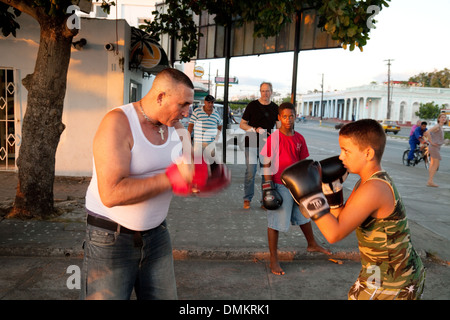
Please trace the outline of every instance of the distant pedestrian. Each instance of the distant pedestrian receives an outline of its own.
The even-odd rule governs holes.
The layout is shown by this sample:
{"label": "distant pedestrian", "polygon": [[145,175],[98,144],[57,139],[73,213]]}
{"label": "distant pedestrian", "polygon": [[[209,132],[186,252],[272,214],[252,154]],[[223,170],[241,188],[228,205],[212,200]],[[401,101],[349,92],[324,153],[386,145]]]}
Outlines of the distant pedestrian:
{"label": "distant pedestrian", "polygon": [[407,166],[410,166],[412,160],[413,160],[414,156],[414,152],[418,144],[419,145],[425,143],[425,141],[423,137],[424,134],[427,130],[427,122],[423,121],[424,122],[421,122],[420,126],[415,129],[413,133],[410,137],[409,139],[410,151],[408,154]]}
{"label": "distant pedestrian", "polygon": [[429,153],[431,159],[429,169],[429,178],[426,185],[430,187],[438,187],[438,185],[433,182],[433,178],[439,167],[440,161],[442,158],[440,152],[441,145],[444,143],[444,135],[443,126],[446,122],[447,118],[446,114],[441,113],[437,119],[437,124],[428,130],[424,133],[424,137],[428,139],[429,144]]}
{"label": "distant pedestrian", "polygon": [[240,128],[246,132],[245,143],[245,154],[246,170],[244,180],[244,209],[249,209],[251,201],[254,195],[254,185],[258,162],[260,167],[262,164],[259,156],[259,152],[268,136],[274,128],[278,121],[278,105],[271,101],[271,98],[273,93],[272,84],[268,82],[263,82],[260,86],[260,91],[261,97],[257,100],[251,101],[247,106],[242,117],[240,124]]}
{"label": "distant pedestrian", "polygon": [[410,132],[409,136],[412,136],[416,128],[420,126],[421,122],[420,118],[419,120],[417,120],[416,124],[412,126]]}
{"label": "distant pedestrian", "polygon": [[194,155],[202,155],[206,149],[206,154],[204,154],[205,158],[211,158],[211,163],[215,156],[215,143],[220,135],[222,128],[222,118],[218,111],[214,107],[215,98],[211,95],[207,95],[204,99],[204,105],[195,109],[192,114],[189,121],[188,130],[189,134],[194,133],[193,143],[194,147]]}

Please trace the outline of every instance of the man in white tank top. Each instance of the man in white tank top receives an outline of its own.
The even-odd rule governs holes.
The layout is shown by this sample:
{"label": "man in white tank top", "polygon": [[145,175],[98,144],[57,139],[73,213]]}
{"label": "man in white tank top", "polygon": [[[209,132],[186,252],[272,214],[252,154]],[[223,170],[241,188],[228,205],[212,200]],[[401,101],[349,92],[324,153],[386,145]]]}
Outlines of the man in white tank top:
{"label": "man in white tank top", "polygon": [[[173,192],[177,186],[190,183],[194,175],[193,165],[186,163],[173,164],[181,153],[181,141],[176,129],[185,130],[178,120],[189,115],[189,107],[193,102],[194,88],[190,79],[183,73],[175,69],[165,69],[157,75],[149,92],[142,100],[112,110],[106,114],[99,127],[94,139],[93,150],[94,157],[93,176],[86,195],[87,221],[87,233],[84,250],[82,299],[129,299],[134,286],[138,299],[177,299],[177,294],[173,266],[172,248],[169,235],[165,221]],[[170,168],[180,178],[176,181],[168,172]]]}

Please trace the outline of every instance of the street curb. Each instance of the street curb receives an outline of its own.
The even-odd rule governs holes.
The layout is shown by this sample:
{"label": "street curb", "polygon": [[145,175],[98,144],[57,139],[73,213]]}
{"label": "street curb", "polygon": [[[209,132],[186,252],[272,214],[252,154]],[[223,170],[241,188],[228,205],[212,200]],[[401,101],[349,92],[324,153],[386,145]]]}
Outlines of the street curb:
{"label": "street curb", "polygon": [[[173,256],[174,260],[243,260],[248,261],[269,260],[270,256],[268,251],[242,249],[238,250],[228,249],[230,250],[218,250],[213,248],[205,249],[179,249],[173,248]],[[40,248],[14,247],[0,247],[0,256],[55,257],[60,257],[83,258],[84,253],[80,244],[80,249],[66,248]],[[318,260],[322,260],[331,258],[349,260],[359,261],[360,257],[359,252],[350,249],[348,250],[342,250],[329,255],[315,252],[311,253],[304,250],[300,251],[285,251],[279,250],[278,255],[280,261]]]}
{"label": "street curb", "polygon": [[[269,261],[270,257],[270,253],[268,251],[236,250],[213,250],[215,249],[204,250],[174,249],[173,252],[174,260],[234,260],[257,261],[266,260],[264,261]],[[350,260],[359,261],[360,257],[360,253],[353,250],[336,252],[330,255],[319,253],[311,253],[303,251],[282,251],[278,250],[278,257],[280,261],[290,261],[313,260],[326,260],[330,258]]]}

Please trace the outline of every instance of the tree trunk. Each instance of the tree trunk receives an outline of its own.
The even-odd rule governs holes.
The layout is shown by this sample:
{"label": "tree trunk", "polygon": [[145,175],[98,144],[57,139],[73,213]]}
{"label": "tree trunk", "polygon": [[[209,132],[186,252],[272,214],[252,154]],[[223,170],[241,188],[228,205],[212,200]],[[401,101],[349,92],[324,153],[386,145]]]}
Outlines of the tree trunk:
{"label": "tree trunk", "polygon": [[70,58],[71,45],[73,34],[67,29],[65,19],[51,18],[47,17],[38,20],[40,24],[40,43],[34,73],[27,76],[23,79],[23,84],[28,91],[28,99],[26,112],[23,120],[22,133],[22,141],[17,162],[19,179],[13,211],[8,216],[25,219],[34,218],[43,219],[55,213],[54,204],[53,188],[55,172],[55,156],[60,137],[65,127],[62,121],[63,103],[65,95],[68,69]]}

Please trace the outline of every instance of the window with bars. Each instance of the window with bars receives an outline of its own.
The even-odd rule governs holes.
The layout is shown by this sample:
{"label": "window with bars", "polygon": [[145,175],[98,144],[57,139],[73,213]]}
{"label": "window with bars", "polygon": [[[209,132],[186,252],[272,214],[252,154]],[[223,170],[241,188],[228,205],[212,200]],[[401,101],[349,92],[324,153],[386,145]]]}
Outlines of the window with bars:
{"label": "window with bars", "polygon": [[15,124],[14,101],[15,88],[14,81],[14,73],[13,69],[4,68],[0,68],[0,170],[10,170],[15,168],[16,146]]}

